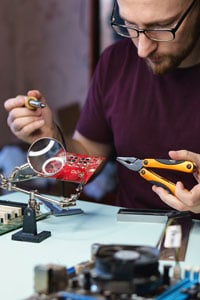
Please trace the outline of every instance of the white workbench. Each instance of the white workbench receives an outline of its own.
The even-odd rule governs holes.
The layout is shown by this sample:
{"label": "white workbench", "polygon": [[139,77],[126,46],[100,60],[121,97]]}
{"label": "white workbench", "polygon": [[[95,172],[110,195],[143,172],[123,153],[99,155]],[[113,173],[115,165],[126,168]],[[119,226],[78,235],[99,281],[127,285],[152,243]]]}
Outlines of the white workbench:
{"label": "white workbench", "polygon": [[[121,222],[117,221],[117,213],[119,208],[111,206],[81,201],[77,201],[77,208],[81,208],[84,213],[75,215],[59,217],[52,216],[37,222],[38,233],[45,230],[51,231],[51,236],[40,243],[36,243],[15,241],[11,239],[11,235],[20,229],[0,236],[0,252],[1,256],[0,263],[0,299],[13,300],[22,300],[32,295],[34,291],[34,267],[39,264],[46,264],[51,263],[60,264],[69,267],[73,265],[90,259],[91,255],[91,244],[98,243],[108,244],[113,243],[133,245],[140,245],[155,246],[164,227],[164,224],[160,223],[130,222]],[[200,265],[200,224],[197,220],[194,224],[191,231],[185,264],[193,265]],[[22,202],[27,202],[29,196],[19,193],[9,193],[0,197],[0,199]]]}

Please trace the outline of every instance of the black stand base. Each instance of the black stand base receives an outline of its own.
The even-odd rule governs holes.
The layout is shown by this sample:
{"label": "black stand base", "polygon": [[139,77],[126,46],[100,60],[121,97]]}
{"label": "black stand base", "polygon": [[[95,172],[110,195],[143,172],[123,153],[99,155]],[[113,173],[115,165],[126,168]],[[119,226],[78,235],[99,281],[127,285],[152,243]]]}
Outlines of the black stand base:
{"label": "black stand base", "polygon": [[45,239],[51,236],[51,232],[49,231],[43,231],[38,234],[34,235],[29,233],[22,232],[24,231],[22,230],[12,235],[12,240],[23,241],[30,242],[39,243]]}
{"label": "black stand base", "polygon": [[51,236],[51,232],[47,231],[44,231],[38,234],[37,232],[37,228],[36,219],[35,210],[30,207],[28,207],[24,210],[23,221],[23,230],[20,231],[12,235],[12,240],[14,240],[30,242],[38,243]]}

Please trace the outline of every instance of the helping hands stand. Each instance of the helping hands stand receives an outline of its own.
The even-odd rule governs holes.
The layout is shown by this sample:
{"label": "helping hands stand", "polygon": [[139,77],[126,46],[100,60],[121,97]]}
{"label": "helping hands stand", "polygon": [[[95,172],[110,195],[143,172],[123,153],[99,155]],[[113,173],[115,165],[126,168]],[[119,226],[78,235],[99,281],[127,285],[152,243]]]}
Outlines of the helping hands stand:
{"label": "helping hands stand", "polygon": [[[104,161],[105,157],[83,155],[67,152],[63,146],[57,140],[50,138],[42,138],[36,141],[29,147],[27,158],[28,163],[25,164],[19,167],[15,167],[8,178],[6,178],[0,173],[0,188],[10,191],[16,191],[28,194],[29,196],[29,202],[24,212],[23,221],[23,229],[15,234],[12,235],[12,239],[15,240],[35,242],[41,242],[52,234],[48,231],[44,231],[38,234],[37,232],[36,219],[36,213],[38,209],[38,205],[35,198],[39,198],[50,210],[53,215],[60,216],[78,214],[82,213],[82,209],[64,209],[76,205],[76,201],[81,194],[84,184],[86,184],[96,170]],[[60,201],[55,200],[40,194],[36,191],[30,191],[17,187],[16,184],[23,181],[44,177],[42,178],[50,178],[77,183],[79,184],[76,190],[75,194],[73,194],[68,198],[63,197]]]}
{"label": "helping hands stand", "polygon": [[[0,173],[1,184],[0,182],[0,188],[10,191],[16,191],[24,193],[29,195],[29,199],[27,207],[24,209],[23,220],[23,229],[16,233],[12,235],[12,240],[31,242],[38,243],[51,236],[51,231],[43,231],[37,234],[37,229],[36,216],[40,209],[40,204],[37,203],[35,199],[36,197],[42,200],[42,201],[50,210],[53,215],[58,216],[62,216],[79,214],[84,212],[80,209],[69,209],[69,207],[76,205],[76,201],[80,195],[84,185],[80,184],[77,188],[75,194],[73,194],[68,198],[63,198],[59,201],[40,194],[36,191],[28,191],[16,186],[12,181],[12,177],[6,178]],[[67,207],[67,209],[64,208]]]}
{"label": "helping hands stand", "polygon": [[24,211],[23,220],[23,229],[12,235],[12,240],[14,240],[32,242],[38,243],[51,236],[51,232],[49,231],[43,231],[38,234],[37,232],[36,213],[38,212],[39,206],[36,201],[35,198],[34,192],[30,192],[30,196],[28,204]]}

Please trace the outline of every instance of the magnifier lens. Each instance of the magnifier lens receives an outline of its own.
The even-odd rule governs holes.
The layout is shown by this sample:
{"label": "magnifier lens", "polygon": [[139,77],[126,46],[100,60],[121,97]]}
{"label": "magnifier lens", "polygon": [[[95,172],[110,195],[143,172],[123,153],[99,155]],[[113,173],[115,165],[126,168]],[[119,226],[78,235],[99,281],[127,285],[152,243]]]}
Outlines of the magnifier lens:
{"label": "magnifier lens", "polygon": [[46,176],[50,176],[54,175],[60,171],[64,166],[66,162],[66,152],[64,148],[61,143],[54,139],[50,138],[42,138],[37,140],[30,146],[30,147],[28,151],[27,159],[30,166],[33,170],[41,175]]}

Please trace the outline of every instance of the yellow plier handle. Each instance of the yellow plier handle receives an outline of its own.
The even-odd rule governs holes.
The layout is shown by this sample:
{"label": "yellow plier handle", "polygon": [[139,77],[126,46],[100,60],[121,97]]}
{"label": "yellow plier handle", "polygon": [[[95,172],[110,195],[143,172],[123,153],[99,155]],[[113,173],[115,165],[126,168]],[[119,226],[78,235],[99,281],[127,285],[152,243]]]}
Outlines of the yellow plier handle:
{"label": "yellow plier handle", "polygon": [[175,194],[175,184],[167,179],[157,174],[150,170],[145,169],[148,168],[154,168],[171,170],[178,171],[186,173],[193,173],[195,169],[195,165],[191,162],[189,161],[177,160],[157,159],[145,159],[144,158],[143,163],[144,168],[142,168],[139,172],[140,176],[151,183],[151,184],[155,184],[156,186],[160,186],[168,190],[170,193]]}
{"label": "yellow plier handle", "polygon": [[154,159],[148,158],[150,159],[144,159],[143,162],[143,166],[147,168],[152,168],[165,169],[177,171],[188,173],[193,173],[195,168],[195,166],[192,162],[188,161],[180,160],[176,160],[158,159]]}
{"label": "yellow plier handle", "polygon": [[169,191],[170,193],[175,194],[175,184],[172,182],[151,171],[144,168],[142,168],[139,172],[140,176],[142,177],[146,180],[150,182],[151,184],[162,187]]}

